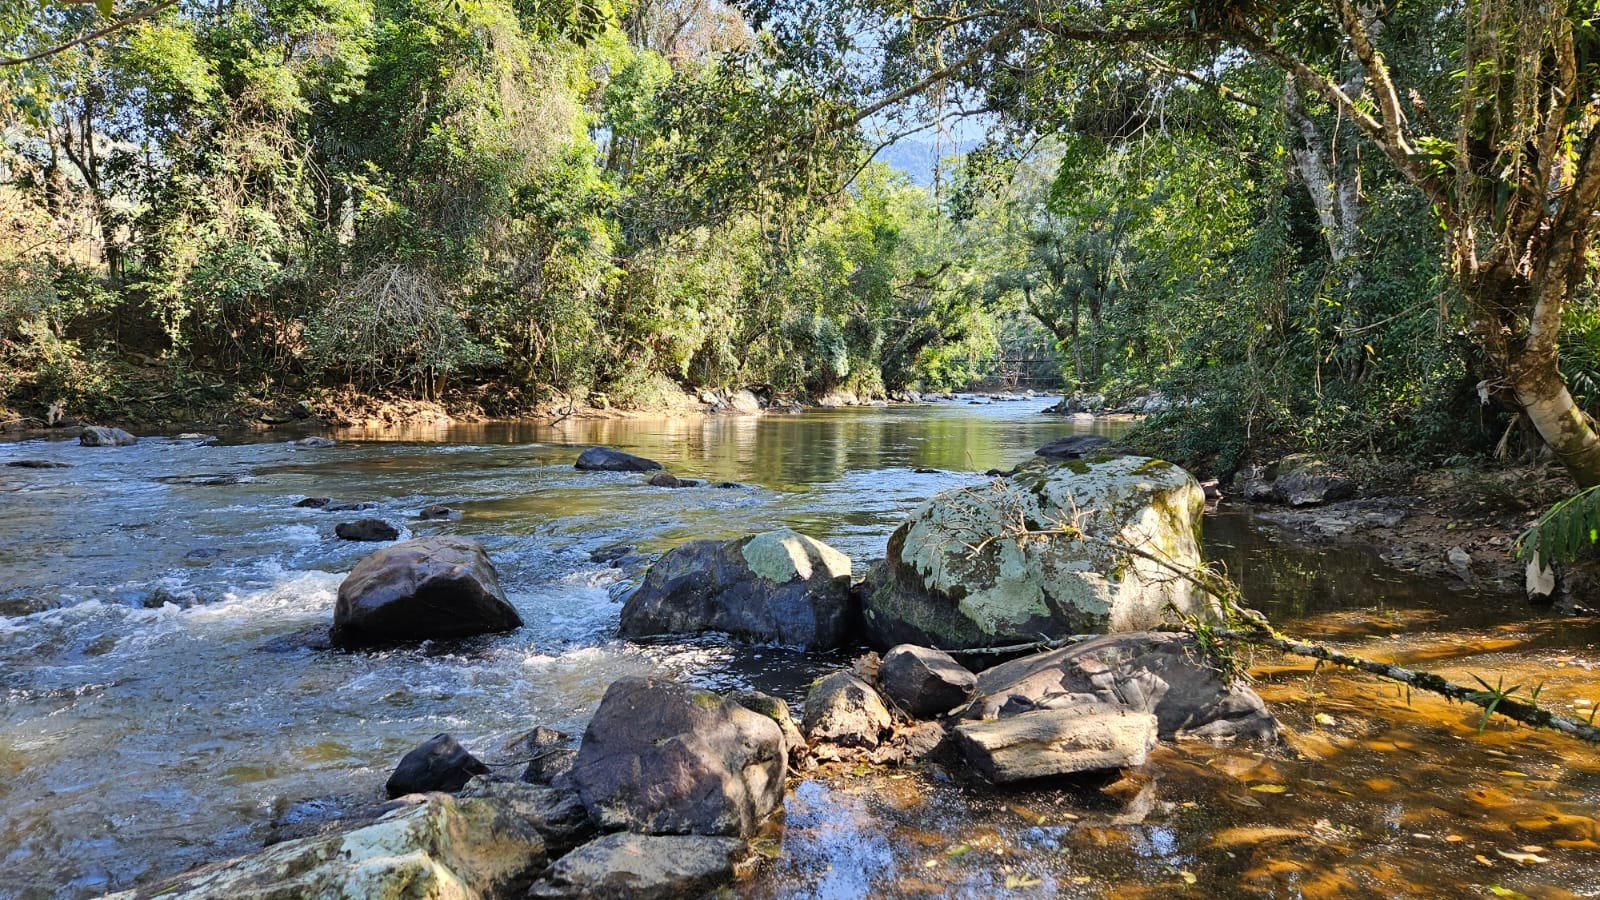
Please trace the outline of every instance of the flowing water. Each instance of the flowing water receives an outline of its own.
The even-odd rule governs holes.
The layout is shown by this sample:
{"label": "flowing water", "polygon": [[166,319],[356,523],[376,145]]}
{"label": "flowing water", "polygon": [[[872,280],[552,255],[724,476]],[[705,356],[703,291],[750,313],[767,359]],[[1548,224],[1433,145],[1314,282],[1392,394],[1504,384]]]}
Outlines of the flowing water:
{"label": "flowing water", "polygon": [[[718,688],[750,686],[797,699],[814,674],[849,660],[703,641],[635,646],[615,640],[617,569],[590,560],[590,551],[621,542],[653,555],[693,537],[729,537],[788,525],[831,543],[864,565],[907,511],[927,496],[1027,458],[1033,448],[1064,432],[1116,428],[1040,416],[1044,400],[813,412],[748,418],[582,421],[344,435],[332,449],[296,449],[281,434],[225,435],[223,442],[154,438],[117,450],[38,441],[0,445],[0,462],[45,459],[71,468],[0,468],[0,744],[0,897],[81,897],[141,884],[256,848],[279,826],[328,818],[376,799],[394,761],[426,737],[448,730],[490,762],[509,758],[508,743],[537,723],[579,731],[609,682],[627,673],[666,672]],[[1399,693],[1372,680],[1265,656],[1256,660],[1260,688],[1294,733],[1284,748],[1164,748],[1145,770],[1113,786],[1063,783],[1009,791],[980,790],[935,770],[826,769],[795,789],[782,846],[739,889],[766,896],[1118,894],[1482,895],[1492,887],[1546,897],[1600,892],[1600,754],[1567,739],[1491,724],[1480,737],[1474,712]],[[1532,616],[1512,599],[1396,573],[1368,554],[1294,545],[1227,508],[1208,519],[1208,541],[1258,606],[1292,630],[1469,680],[1472,674],[1544,682],[1541,700],[1581,714],[1600,697],[1600,625]],[[328,652],[306,637],[329,623],[338,581],[372,546],[335,540],[334,524],[369,515],[403,524],[408,535],[460,533],[484,542],[527,626],[509,635],[370,653]],[[571,461],[588,444],[607,444],[661,460],[680,476],[737,482],[738,488],[648,488],[637,475],[575,472]],[[307,495],[377,506],[360,513],[294,507]],[[462,510],[457,521],[418,522],[415,511],[436,503]]]}

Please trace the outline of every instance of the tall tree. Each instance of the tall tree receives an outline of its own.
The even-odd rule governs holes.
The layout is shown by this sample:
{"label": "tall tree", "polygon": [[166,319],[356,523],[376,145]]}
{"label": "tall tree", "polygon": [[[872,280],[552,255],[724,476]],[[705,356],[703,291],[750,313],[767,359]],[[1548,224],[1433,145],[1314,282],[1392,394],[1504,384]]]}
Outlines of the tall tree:
{"label": "tall tree", "polygon": [[[953,82],[981,93],[994,112],[1066,120],[1071,98],[1097,75],[1153,56],[1161,66],[1224,82],[1242,69],[1265,64],[1293,80],[1293,89],[1331,104],[1431,206],[1448,238],[1448,264],[1470,318],[1483,365],[1483,393],[1509,399],[1583,487],[1600,484],[1600,435],[1570,394],[1561,373],[1557,346],[1565,310],[1592,277],[1590,242],[1600,204],[1600,53],[1595,4],[1581,0],[1467,0],[1462,4],[1391,5],[1334,0],[1269,4],[1248,0],[1209,2],[1003,0],[975,9],[964,3],[907,5],[893,0],[824,1],[799,9],[757,8],[754,14],[795,40],[845,36],[852,54],[871,49],[823,23],[869,19],[880,27],[870,41],[888,56],[874,97],[840,122],[860,121]],[[1419,35],[1432,57],[1419,67],[1395,65]]]}

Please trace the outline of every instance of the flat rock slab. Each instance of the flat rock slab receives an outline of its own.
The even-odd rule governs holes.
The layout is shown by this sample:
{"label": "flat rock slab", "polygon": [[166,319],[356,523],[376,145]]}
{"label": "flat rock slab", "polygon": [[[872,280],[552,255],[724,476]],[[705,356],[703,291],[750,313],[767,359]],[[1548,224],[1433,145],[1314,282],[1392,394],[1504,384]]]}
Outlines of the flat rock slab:
{"label": "flat rock slab", "polygon": [[605,447],[591,447],[582,452],[575,463],[575,469],[587,471],[626,471],[637,472],[663,470],[664,466],[657,461]]}
{"label": "flat rock slab", "polygon": [[980,673],[977,684],[978,699],[966,714],[969,720],[1004,718],[1035,710],[1101,706],[1156,715],[1161,739],[1183,738],[1277,740],[1279,725],[1259,696],[1245,684],[1225,682],[1216,669],[1205,664],[1204,653],[1190,634],[1168,632],[1139,632],[1104,636],[1005,663]]}
{"label": "flat rock slab", "polygon": [[576,791],[495,778],[490,775],[473,778],[459,794],[461,799],[483,798],[495,801],[532,826],[540,833],[552,853],[566,852],[594,835],[595,827]]}
{"label": "flat rock slab", "polygon": [[698,898],[733,879],[735,861],[743,854],[746,844],[737,838],[619,833],[595,839],[555,861],[545,878],[534,885],[529,896],[543,898],[664,898]]}
{"label": "flat rock slab", "polygon": [[963,724],[954,730],[955,741],[966,759],[989,781],[996,784],[1142,765],[1159,738],[1155,715],[1114,710],[1096,712],[1079,709],[1035,710],[1000,720]]}

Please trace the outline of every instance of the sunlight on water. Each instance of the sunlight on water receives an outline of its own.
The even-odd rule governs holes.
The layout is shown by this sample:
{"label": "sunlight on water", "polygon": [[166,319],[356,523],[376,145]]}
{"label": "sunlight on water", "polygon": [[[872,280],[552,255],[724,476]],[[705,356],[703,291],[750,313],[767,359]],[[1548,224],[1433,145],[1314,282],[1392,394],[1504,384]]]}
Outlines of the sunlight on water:
{"label": "sunlight on water", "polygon": [[[492,762],[534,724],[580,730],[612,679],[661,672],[720,689],[759,687],[798,702],[812,677],[850,656],[815,657],[776,647],[733,647],[714,639],[628,644],[613,639],[624,572],[590,560],[590,552],[620,542],[652,556],[684,541],[792,527],[838,546],[862,572],[904,514],[934,493],[1016,464],[1049,439],[1087,426],[1039,415],[1045,401],[843,410],[743,418],[491,424],[341,436],[337,447],[304,451],[273,435],[208,444],[152,438],[116,451],[37,441],[0,446],[0,459],[48,458],[73,468],[0,471],[0,872],[0,897],[82,897],[139,884],[260,847],[274,823],[326,819],[378,798],[393,763],[419,741],[447,730]],[[791,800],[783,855],[740,889],[754,896],[852,897],[895,893],[1168,896],[1195,874],[1206,894],[1329,895],[1481,891],[1492,879],[1540,897],[1590,889],[1600,846],[1591,808],[1600,798],[1600,762],[1559,738],[1494,727],[1480,740],[1468,711],[1384,694],[1373,683],[1261,657],[1261,688],[1296,732],[1282,750],[1191,748],[1161,751],[1142,782],[1113,797],[1069,786],[986,792],[925,775],[844,772],[801,785]],[[1534,671],[1561,704],[1599,698],[1593,625],[1533,619],[1509,599],[1395,574],[1367,554],[1286,544],[1239,514],[1209,520],[1211,544],[1261,608],[1304,633],[1443,667],[1456,676]],[[462,534],[484,542],[526,627],[508,635],[355,654],[315,649],[343,575],[374,547],[334,539],[335,523],[381,517],[415,535]],[[606,444],[661,460],[678,476],[735,485],[678,490],[648,487],[640,475],[575,472],[571,461],[588,444]],[[1549,845],[1551,862],[1528,872],[1493,851],[1522,844]],[[293,505],[308,496],[372,508],[334,512]],[[439,503],[462,511],[454,521],[420,521],[417,510]],[[1284,795],[1252,791],[1261,782],[1294,785]]]}

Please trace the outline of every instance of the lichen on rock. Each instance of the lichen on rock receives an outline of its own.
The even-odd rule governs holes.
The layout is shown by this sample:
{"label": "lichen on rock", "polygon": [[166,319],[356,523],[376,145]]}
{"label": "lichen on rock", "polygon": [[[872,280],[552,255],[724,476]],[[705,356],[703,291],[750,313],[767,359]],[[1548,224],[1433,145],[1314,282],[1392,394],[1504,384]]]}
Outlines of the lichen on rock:
{"label": "lichen on rock", "polygon": [[1120,456],[1029,463],[1009,478],[941,493],[914,511],[890,539],[887,570],[865,597],[868,630],[881,645],[909,642],[949,649],[1029,641],[1040,637],[1152,628],[1175,618],[1174,611],[1198,615],[1209,610],[1210,600],[1179,574],[1200,565],[1199,532],[1205,494],[1192,476],[1177,465],[1147,458]]}

